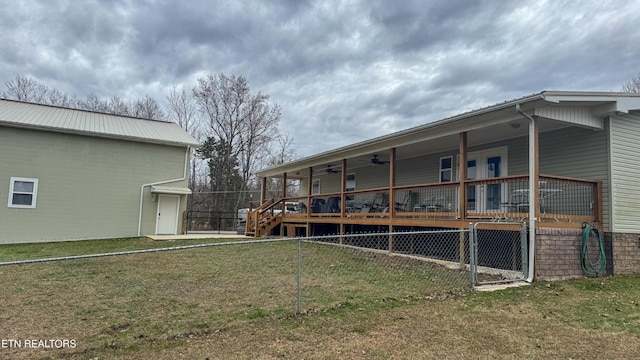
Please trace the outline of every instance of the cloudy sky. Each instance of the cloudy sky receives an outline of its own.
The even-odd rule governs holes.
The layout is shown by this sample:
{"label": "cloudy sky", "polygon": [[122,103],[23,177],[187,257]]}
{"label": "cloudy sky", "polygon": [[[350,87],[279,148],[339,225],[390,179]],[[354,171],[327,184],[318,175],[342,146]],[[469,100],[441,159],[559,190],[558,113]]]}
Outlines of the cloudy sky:
{"label": "cloudy sky", "polygon": [[244,75],[249,81],[252,91],[266,94],[283,109],[280,129],[294,137],[297,156],[305,156],[544,90],[591,90],[618,91],[626,80],[640,73],[640,1],[538,1],[504,0],[481,1],[459,0],[428,1],[390,0],[319,1],[293,0],[192,0],[188,1],[118,0],[68,1],[0,0],[0,82],[22,74],[81,98],[93,92],[104,99],[115,95],[129,100],[149,95],[164,103],[168,91],[174,86],[191,89],[198,79],[209,74]]}

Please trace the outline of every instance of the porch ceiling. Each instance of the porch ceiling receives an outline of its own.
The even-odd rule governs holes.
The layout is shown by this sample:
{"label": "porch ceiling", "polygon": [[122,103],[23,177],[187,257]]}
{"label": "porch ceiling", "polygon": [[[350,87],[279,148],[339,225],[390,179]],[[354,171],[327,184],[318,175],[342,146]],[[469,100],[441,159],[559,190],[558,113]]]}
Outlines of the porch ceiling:
{"label": "porch ceiling", "polygon": [[[389,161],[391,147],[363,149],[363,153],[348,157],[343,154],[339,154],[346,157],[337,156],[312,164],[288,170],[287,175],[289,179],[304,178],[308,177],[308,170],[311,165],[314,172],[324,172],[329,168],[339,170],[343,157],[347,159],[349,169],[372,166],[371,159],[376,154],[381,161]],[[508,119],[501,123],[472,130],[467,132],[467,143],[469,147],[477,146],[508,139],[528,136],[528,120],[514,117]],[[401,146],[396,146],[396,159],[399,160],[432,153],[457,151],[459,147],[459,133],[455,133],[421,141],[409,143]],[[539,132],[551,131],[572,125],[551,119],[539,118]],[[282,177],[282,173],[270,175],[276,177]]]}

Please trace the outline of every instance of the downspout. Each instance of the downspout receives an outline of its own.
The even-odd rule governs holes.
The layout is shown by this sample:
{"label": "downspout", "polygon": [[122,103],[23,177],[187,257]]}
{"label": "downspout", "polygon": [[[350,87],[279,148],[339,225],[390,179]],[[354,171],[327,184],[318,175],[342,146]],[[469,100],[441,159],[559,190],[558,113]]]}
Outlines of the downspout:
{"label": "downspout", "polygon": [[[533,282],[534,276],[535,242],[536,236],[536,220],[535,213],[536,200],[534,196],[529,196],[529,254],[527,278],[524,280],[530,283]],[[534,138],[535,136],[535,120],[521,109],[520,104],[516,104],[516,111],[529,120],[529,182],[529,188],[528,193],[531,195],[535,193],[535,185],[533,180],[535,177],[535,158],[536,150]]]}
{"label": "downspout", "polygon": [[139,209],[138,228],[137,235],[141,237],[141,224],[142,220],[143,200],[144,188],[150,186],[158,185],[187,180],[187,172],[188,168],[189,160],[190,147],[187,147],[185,154],[185,158],[183,176],[182,178],[161,181],[150,183],[145,184],[141,185],[139,205]]}

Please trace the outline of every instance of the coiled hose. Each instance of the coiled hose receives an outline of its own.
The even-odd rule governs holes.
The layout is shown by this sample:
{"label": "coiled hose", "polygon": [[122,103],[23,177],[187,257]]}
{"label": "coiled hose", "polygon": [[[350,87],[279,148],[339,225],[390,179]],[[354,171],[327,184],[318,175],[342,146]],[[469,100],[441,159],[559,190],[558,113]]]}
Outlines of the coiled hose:
{"label": "coiled hose", "polygon": [[[588,277],[598,277],[606,270],[606,256],[600,234],[598,229],[594,228],[589,224],[583,224],[582,242],[581,251],[581,265],[583,273]],[[595,237],[597,241],[599,255],[597,261],[593,262],[589,256],[589,243],[591,233],[595,234]]]}

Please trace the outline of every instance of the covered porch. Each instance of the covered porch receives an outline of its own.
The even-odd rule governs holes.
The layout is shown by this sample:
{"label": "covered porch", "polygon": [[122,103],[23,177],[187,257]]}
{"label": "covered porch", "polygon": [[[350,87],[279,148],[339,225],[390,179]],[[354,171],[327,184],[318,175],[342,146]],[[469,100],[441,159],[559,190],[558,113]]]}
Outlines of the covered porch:
{"label": "covered porch", "polygon": [[[246,230],[248,235],[259,236],[275,231],[285,234],[303,229],[308,236],[313,224],[335,225],[335,232],[344,233],[354,226],[387,226],[390,232],[396,227],[449,228],[466,228],[475,221],[527,221],[530,228],[581,228],[585,221],[601,229],[607,228],[608,174],[606,116],[617,109],[608,98],[583,97],[564,93],[541,93],[456,116],[319,154],[260,171],[258,175],[263,177],[262,199],[251,210]],[[284,188],[278,199],[267,199],[265,190],[267,177],[299,181],[299,194],[293,196]],[[297,203],[295,210],[279,210],[284,202]]]}

